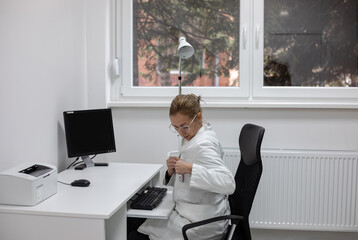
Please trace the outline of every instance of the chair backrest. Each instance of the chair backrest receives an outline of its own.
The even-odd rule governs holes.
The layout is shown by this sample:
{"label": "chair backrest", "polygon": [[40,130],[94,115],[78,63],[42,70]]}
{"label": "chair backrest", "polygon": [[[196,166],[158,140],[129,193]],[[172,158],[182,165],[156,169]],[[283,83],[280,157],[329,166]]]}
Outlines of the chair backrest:
{"label": "chair backrest", "polygon": [[239,165],[235,175],[236,189],[234,193],[229,196],[231,210],[231,214],[236,215],[240,215],[244,217],[244,221],[240,222],[239,227],[234,231],[246,231],[246,233],[239,233],[244,236],[243,239],[251,239],[248,220],[252,205],[260,179],[262,172],[261,145],[265,130],[263,127],[251,124],[245,124],[240,132],[239,143],[241,157]]}

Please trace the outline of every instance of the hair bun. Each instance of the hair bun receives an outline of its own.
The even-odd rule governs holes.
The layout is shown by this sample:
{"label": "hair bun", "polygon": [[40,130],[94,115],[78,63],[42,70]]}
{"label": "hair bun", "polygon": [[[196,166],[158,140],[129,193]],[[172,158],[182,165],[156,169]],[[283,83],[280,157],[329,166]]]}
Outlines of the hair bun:
{"label": "hair bun", "polygon": [[193,117],[200,112],[202,112],[202,109],[200,105],[201,97],[191,93],[192,94],[183,95],[185,94],[178,95],[174,98],[171,104],[169,112],[170,115],[174,115],[179,112],[192,118]]}

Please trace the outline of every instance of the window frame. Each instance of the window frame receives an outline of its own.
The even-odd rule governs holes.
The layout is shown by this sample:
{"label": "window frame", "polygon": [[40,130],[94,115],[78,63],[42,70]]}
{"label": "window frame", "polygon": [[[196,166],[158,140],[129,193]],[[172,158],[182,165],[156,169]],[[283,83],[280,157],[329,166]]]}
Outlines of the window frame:
{"label": "window frame", "polygon": [[[263,82],[264,32],[264,0],[258,0],[254,1],[246,0],[240,0],[240,87],[182,87],[182,94],[194,93],[202,96],[206,103],[206,107],[233,107],[256,108],[274,108],[278,107],[303,108],[358,108],[358,88],[345,88],[329,87],[325,88],[309,87],[267,87],[263,86]],[[113,59],[119,59],[116,68],[118,68],[119,74],[113,74],[109,84],[109,97],[108,106],[151,106],[155,107],[160,106],[168,106],[172,98],[178,94],[178,87],[132,87],[133,72],[132,63],[133,60],[132,53],[133,46],[132,33],[133,0],[112,0],[114,8],[112,20],[114,26],[112,29],[114,40],[113,46],[114,50]]]}
{"label": "window frame", "polygon": [[[253,46],[253,64],[256,68],[253,72],[253,97],[257,99],[290,99],[296,101],[304,100],[313,101],[336,101],[341,102],[348,101],[352,101],[356,102],[358,99],[358,88],[332,87],[269,87],[263,86],[263,77],[264,71],[263,66],[264,60],[264,0],[257,0],[253,2],[255,12],[253,20],[253,35],[254,42],[258,41],[258,46]],[[259,39],[257,40],[258,35]]]}

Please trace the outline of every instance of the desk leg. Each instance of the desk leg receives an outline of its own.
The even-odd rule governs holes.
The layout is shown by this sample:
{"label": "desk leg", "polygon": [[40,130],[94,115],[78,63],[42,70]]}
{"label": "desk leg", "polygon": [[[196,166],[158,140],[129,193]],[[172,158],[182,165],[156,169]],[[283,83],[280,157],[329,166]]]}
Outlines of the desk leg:
{"label": "desk leg", "polygon": [[125,204],[112,215],[111,218],[106,220],[106,240],[126,240],[127,238],[127,208],[126,204]]}

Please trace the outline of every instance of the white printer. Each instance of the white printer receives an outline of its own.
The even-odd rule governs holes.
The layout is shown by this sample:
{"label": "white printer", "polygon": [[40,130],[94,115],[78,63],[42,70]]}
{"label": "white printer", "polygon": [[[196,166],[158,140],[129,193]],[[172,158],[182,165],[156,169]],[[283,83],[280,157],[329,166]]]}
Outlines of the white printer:
{"label": "white printer", "polygon": [[41,163],[42,164],[30,163],[26,163],[4,171],[0,173],[0,204],[19,205],[33,206],[39,203],[57,193],[57,171],[56,167],[49,164]]}

